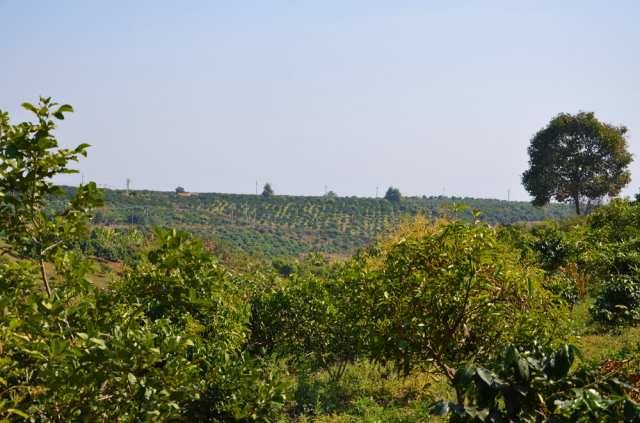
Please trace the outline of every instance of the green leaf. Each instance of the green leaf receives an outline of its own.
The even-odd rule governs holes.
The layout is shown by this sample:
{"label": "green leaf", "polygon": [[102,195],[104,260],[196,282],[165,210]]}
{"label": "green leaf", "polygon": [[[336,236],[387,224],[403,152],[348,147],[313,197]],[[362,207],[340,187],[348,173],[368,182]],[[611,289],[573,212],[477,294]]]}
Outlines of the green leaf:
{"label": "green leaf", "polygon": [[[10,413],[16,414],[24,418],[28,418],[31,416],[27,414],[20,410],[12,408],[6,410]],[[9,421],[7,420],[6,420],[7,422]]]}
{"label": "green leaf", "polygon": [[505,385],[501,380],[496,377],[493,373],[486,369],[478,366],[476,372],[479,377],[490,387],[495,389],[497,388],[501,388]]}
{"label": "green leaf", "polygon": [[37,108],[31,104],[25,102],[24,104],[23,102],[21,106],[27,110],[31,111],[35,113],[37,113]]}
{"label": "green leaf", "polygon": [[631,400],[625,400],[623,406],[625,422],[635,422],[638,416],[638,413],[640,410],[639,404]]}
{"label": "green leaf", "polygon": [[554,376],[558,378],[564,378],[568,373],[574,360],[573,350],[568,345],[564,345],[553,354],[551,362],[551,366],[554,371]]}
{"label": "green leaf", "polygon": [[446,402],[442,401],[437,403],[434,412],[435,415],[440,416],[446,415],[453,411],[453,406],[454,408],[455,404],[451,402]]}
{"label": "green leaf", "polygon": [[65,340],[62,341],[56,338],[52,340],[50,347],[51,352],[53,357],[57,356],[63,353],[70,346],[70,342]]}
{"label": "green leaf", "polygon": [[64,304],[61,302],[63,301],[57,300],[53,305],[51,309],[51,311],[53,315],[58,315],[63,309],[64,311]]}
{"label": "green leaf", "polygon": [[132,385],[137,383],[137,379],[132,373],[128,373],[128,380]]}
{"label": "green leaf", "polygon": [[515,363],[514,368],[517,378],[522,382],[528,382],[530,378],[530,368],[529,364],[525,358],[519,357]]}
{"label": "green leaf", "polygon": [[475,374],[476,374],[476,370],[477,366],[472,363],[464,367],[465,368],[461,371],[456,372],[453,383],[455,385],[459,383],[463,386],[467,386],[472,381]]}
{"label": "green leaf", "polygon": [[520,392],[511,386],[505,386],[502,390],[505,406],[508,414],[513,414],[518,410],[520,400],[523,398]]}
{"label": "green leaf", "polygon": [[90,338],[90,340],[89,341],[94,343],[94,344],[98,345],[99,349],[107,350],[107,347],[105,343],[102,339],[94,338]]}
{"label": "green leaf", "polygon": [[67,104],[61,106],[53,113],[58,113],[58,112],[62,113],[63,112],[67,112],[74,113],[72,106],[71,106]]}
{"label": "green leaf", "polygon": [[573,354],[579,358],[580,360],[580,361],[584,362],[584,358],[580,350],[575,346],[571,344],[569,344],[569,348]]}

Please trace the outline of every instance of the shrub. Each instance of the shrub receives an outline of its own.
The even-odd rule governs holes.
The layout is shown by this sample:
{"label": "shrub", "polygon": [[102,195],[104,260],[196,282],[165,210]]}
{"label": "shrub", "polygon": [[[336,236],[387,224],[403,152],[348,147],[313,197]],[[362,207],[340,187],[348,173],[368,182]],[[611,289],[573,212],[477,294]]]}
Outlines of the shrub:
{"label": "shrub", "polygon": [[[183,231],[164,231],[155,227],[156,247],[137,253],[136,269],[130,269],[105,292],[95,287],[85,276],[93,263],[64,247],[88,238],[87,222],[93,207],[102,205],[102,193],[93,182],[80,186],[66,209],[45,213],[44,196],[64,194],[60,188],[49,181],[57,175],[74,172],[67,168],[68,162],[85,153],[85,144],[74,150],[60,149],[51,132],[55,127],[52,120],[71,110],[70,105],[55,109],[49,99],[42,99],[39,107],[28,104],[22,105],[37,114],[38,122],[9,125],[7,114],[0,111],[0,191],[14,193],[0,197],[0,219],[3,229],[1,241],[5,250],[21,253],[29,259],[0,270],[0,354],[0,421],[23,417],[33,421],[173,421],[205,418],[197,410],[207,410],[206,417],[224,421],[238,420],[260,422],[274,419],[286,389],[275,375],[269,375],[252,359],[238,350],[247,333],[248,308],[229,285],[226,272],[202,246],[202,241]],[[134,232],[128,232],[128,238],[140,237]]]}
{"label": "shrub", "polygon": [[321,366],[325,368],[333,381],[337,382],[342,376],[348,363],[355,358],[362,343],[361,338],[360,312],[357,307],[348,285],[341,279],[327,280],[310,275],[304,278],[294,276],[288,285],[272,295],[264,311],[263,322],[270,329],[273,343],[270,347],[272,351],[276,351],[282,356],[294,361],[302,357],[312,356]]}
{"label": "shrub", "polygon": [[571,251],[564,241],[561,233],[554,227],[550,227],[545,230],[541,230],[537,232],[538,239],[532,243],[532,248],[536,254],[541,267],[547,271],[555,271],[561,266],[566,265],[571,253]]}
{"label": "shrub", "polygon": [[640,266],[640,206],[631,204],[626,200],[616,199],[609,204],[598,209],[588,217],[583,249],[580,255],[580,259],[590,270],[595,275],[604,280],[608,279],[610,275],[633,274],[635,268]]}
{"label": "shrub", "polygon": [[99,265],[100,271],[102,274],[108,274],[112,272],[112,268],[107,264],[103,262],[102,261]]}
{"label": "shrub", "polygon": [[[388,243],[371,247],[348,266],[351,273],[351,281],[361,302],[360,309],[369,311],[366,318],[370,323],[371,353],[374,358],[394,361],[408,373],[413,364],[432,362],[438,371],[450,380],[454,380],[456,368],[464,361],[486,362],[499,346],[509,342],[525,342],[537,338],[550,342],[563,333],[566,310],[563,304],[554,304],[537,281],[542,272],[519,264],[519,255],[497,241],[494,230],[482,224],[478,219],[478,213],[474,211],[474,222],[459,221],[456,215],[463,207],[457,206],[453,210],[453,215],[433,224],[420,217],[415,225],[391,235]],[[457,391],[459,397],[464,393]]]}
{"label": "shrub", "polygon": [[622,275],[612,277],[607,281],[603,282],[602,287],[603,288],[591,310],[594,320],[601,321],[615,325],[624,324],[630,324],[634,325],[640,322],[640,284],[635,276]]}

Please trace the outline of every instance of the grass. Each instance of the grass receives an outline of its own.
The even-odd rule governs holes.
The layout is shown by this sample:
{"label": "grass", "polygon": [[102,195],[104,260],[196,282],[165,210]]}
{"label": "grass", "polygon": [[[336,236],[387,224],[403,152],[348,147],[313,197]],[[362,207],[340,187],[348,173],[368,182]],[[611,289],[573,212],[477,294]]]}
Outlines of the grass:
{"label": "grass", "polygon": [[612,358],[616,360],[629,359],[631,367],[639,367],[638,360],[640,356],[640,327],[635,326],[613,327],[592,320],[589,309],[595,302],[595,298],[587,296],[575,306],[573,313],[574,317],[574,331],[576,338],[575,345],[579,348],[587,362],[593,364],[600,364],[607,358]]}
{"label": "grass", "polygon": [[424,371],[418,371],[404,378],[398,375],[392,368],[374,364],[367,361],[357,361],[349,365],[341,381],[337,384],[331,381],[325,370],[314,367],[313,362],[302,363],[291,370],[287,377],[292,384],[294,395],[292,400],[285,407],[281,422],[320,422],[324,423],[353,422],[389,422],[408,423],[434,421],[444,421],[429,415],[435,400],[452,399],[446,382],[439,377]]}

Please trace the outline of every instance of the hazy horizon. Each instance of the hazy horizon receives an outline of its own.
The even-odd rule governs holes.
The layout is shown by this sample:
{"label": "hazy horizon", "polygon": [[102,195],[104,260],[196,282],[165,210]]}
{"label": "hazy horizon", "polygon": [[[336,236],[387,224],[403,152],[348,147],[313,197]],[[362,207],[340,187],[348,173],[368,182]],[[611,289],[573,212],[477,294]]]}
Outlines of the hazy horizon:
{"label": "hazy horizon", "polygon": [[[553,2],[382,2],[187,2],[3,2],[0,17],[0,33],[5,41],[4,64],[0,71],[0,110],[8,111],[13,124],[32,118],[19,105],[24,102],[36,103],[40,95],[72,105],[76,112],[60,123],[57,137],[64,148],[86,142],[93,146],[75,167],[84,173],[84,180],[122,190],[130,177],[131,188],[170,191],[181,185],[186,191],[253,194],[269,181],[278,195],[324,195],[325,185],[341,197],[375,197],[376,184],[380,198],[390,185],[399,188],[405,196],[447,196],[502,199],[530,200],[519,180],[529,161],[526,150],[532,136],[560,112],[593,111],[599,120],[629,127],[629,146],[637,161],[630,166],[633,181],[621,194],[628,197],[640,191],[640,162],[637,145],[640,122],[640,52],[638,48],[640,3],[627,1]],[[82,174],[56,179],[61,184],[78,185]]]}

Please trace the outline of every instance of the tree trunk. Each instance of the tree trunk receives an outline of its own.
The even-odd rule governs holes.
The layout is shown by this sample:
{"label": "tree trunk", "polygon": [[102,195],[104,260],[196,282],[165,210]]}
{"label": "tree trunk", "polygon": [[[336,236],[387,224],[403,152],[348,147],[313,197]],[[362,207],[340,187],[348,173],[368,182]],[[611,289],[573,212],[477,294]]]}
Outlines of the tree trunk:
{"label": "tree trunk", "polygon": [[458,405],[464,406],[465,404],[465,396],[462,387],[458,386],[455,387],[455,388],[457,400]]}
{"label": "tree trunk", "polygon": [[574,199],[576,210],[576,214],[579,216],[581,216],[580,205],[579,198],[577,195]]}

